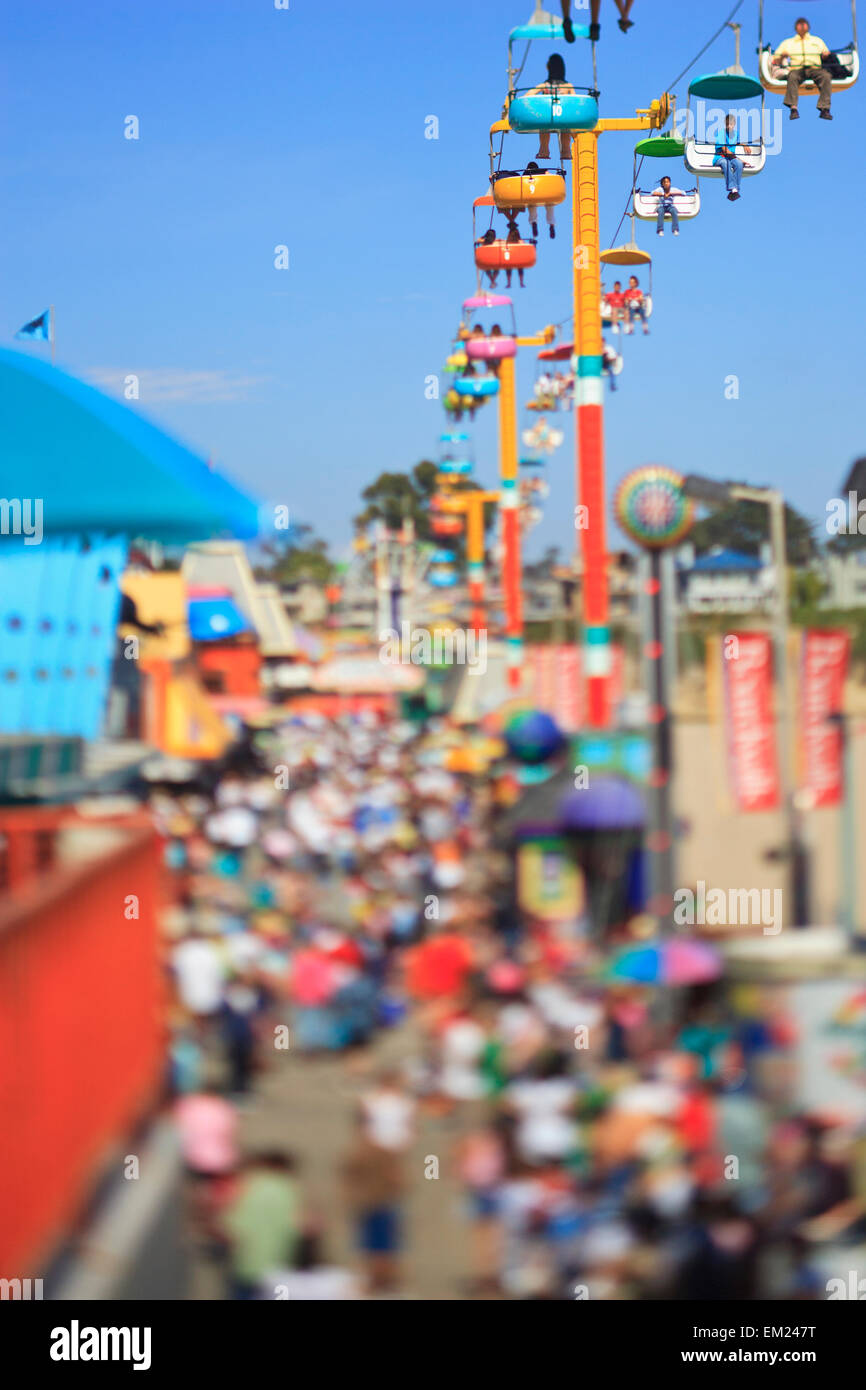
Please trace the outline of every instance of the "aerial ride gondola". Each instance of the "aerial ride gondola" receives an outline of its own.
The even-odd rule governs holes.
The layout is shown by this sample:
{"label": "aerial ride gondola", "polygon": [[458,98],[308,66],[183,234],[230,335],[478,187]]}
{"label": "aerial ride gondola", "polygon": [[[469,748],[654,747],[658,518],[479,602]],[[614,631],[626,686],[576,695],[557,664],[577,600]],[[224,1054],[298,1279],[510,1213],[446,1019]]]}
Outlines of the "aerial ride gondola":
{"label": "aerial ride gondola", "polygon": [[536,244],[510,232],[506,238],[491,237],[489,232],[480,239],[476,233],[476,208],[496,208],[495,199],[491,192],[473,200],[473,241],[476,268],[487,273],[493,285],[500,271],[506,271],[509,286],[513,270],[521,272],[536,265]]}
{"label": "aerial ride gondola", "polygon": [[[517,133],[545,133],[593,130],[598,121],[597,91],[593,88],[576,88],[569,82],[546,81],[529,88],[518,88],[516,84],[526,64],[532,42],[539,40],[550,42],[564,41],[564,32],[561,20],[550,17],[539,5],[528,23],[516,27],[510,32],[508,48],[508,91],[506,110],[508,128]],[[526,40],[527,46],[520,67],[515,67],[513,49],[515,43]],[[573,25],[574,36],[590,39],[590,26]]]}
{"label": "aerial ride gondola", "polygon": [[[833,92],[842,92],[853,86],[858,79],[860,66],[857,30],[856,0],[850,0],[852,39],[845,46],[831,50],[831,87]],[[786,94],[789,69],[772,61],[779,45],[764,44],[764,16],[765,0],[759,0],[759,74],[762,85],[767,91],[778,94]],[[800,93],[812,94],[816,93],[816,84],[809,79],[800,85]]]}
{"label": "aerial ride gondola", "polygon": [[440,448],[439,465],[440,475],[468,477],[473,472],[474,466],[469,434],[462,433],[444,433],[440,435]]}
{"label": "aerial ride gondola", "polygon": [[556,206],[564,202],[566,197],[566,185],[564,169],[560,168],[542,170],[536,164],[532,163],[523,170],[496,170],[491,174],[493,200],[497,209],[513,216],[522,211]]}
{"label": "aerial ride gondola", "polygon": [[432,533],[438,537],[457,536],[463,531],[463,523],[460,517],[443,515],[431,517],[430,525]]}
{"label": "aerial ride gondola", "polygon": [[[633,198],[633,213],[638,219],[648,221],[657,221],[660,199],[655,193],[635,188]],[[701,208],[701,199],[699,189],[695,188],[673,195],[674,206],[681,221],[697,217]],[[670,219],[670,213],[666,213],[666,220]]]}
{"label": "aerial ride gondola", "polygon": [[[764,88],[759,80],[746,74],[740,63],[740,47],[741,25],[728,22],[735,35],[735,58],[732,66],[721,71],[696,77],[689,85],[689,115],[692,97],[717,101],[724,105],[750,99],[761,98],[759,118],[760,126],[758,135],[732,143],[736,157],[742,163],[742,177],[754,176],[763,170],[766,160],[766,149],[763,138]],[[687,170],[698,177],[724,178],[724,169],[718,154],[716,139],[707,139],[708,132],[694,133],[689,120],[689,132],[683,155]]]}
{"label": "aerial ride gondola", "polygon": [[[601,264],[630,268],[632,274],[636,274],[638,268],[649,270],[649,285],[647,290],[643,292],[642,303],[645,318],[649,319],[652,315],[653,305],[652,255],[636,245],[634,233],[635,214],[633,212],[631,217],[632,231],[630,241],[619,246],[609,248],[601,252],[599,258]],[[601,301],[602,322],[604,327],[614,326],[614,318],[611,307],[607,299],[607,293],[603,293]]]}
{"label": "aerial ride gondola", "polygon": [[[460,335],[464,349],[470,362],[484,362],[497,365],[502,359],[514,357],[517,351],[516,328],[514,319],[513,302],[509,296],[490,292],[482,292],[463,300],[463,326]],[[470,319],[474,321],[471,329],[467,326]],[[485,320],[490,323],[489,329],[485,325]],[[500,319],[506,324],[504,331]]]}
{"label": "aerial ride gondola", "polygon": [[[685,141],[674,135],[664,134],[644,138],[637,142],[634,149],[632,212],[639,219],[647,221],[657,221],[660,198],[655,192],[638,187],[639,159],[643,162],[646,158],[670,160],[684,158]],[[699,189],[695,188],[688,190],[682,190],[675,196],[674,206],[680,220],[694,218],[699,214],[701,205]],[[666,212],[664,220],[670,220],[670,213]]]}
{"label": "aerial ride gondola", "polygon": [[449,549],[434,549],[429,558],[428,581],[435,587],[454,587],[457,582],[457,574],[454,568],[455,552]]}
{"label": "aerial ride gondola", "polygon": [[455,377],[454,382],[454,389],[460,396],[471,398],[476,402],[498,394],[499,388],[499,379],[492,373],[487,374]]}

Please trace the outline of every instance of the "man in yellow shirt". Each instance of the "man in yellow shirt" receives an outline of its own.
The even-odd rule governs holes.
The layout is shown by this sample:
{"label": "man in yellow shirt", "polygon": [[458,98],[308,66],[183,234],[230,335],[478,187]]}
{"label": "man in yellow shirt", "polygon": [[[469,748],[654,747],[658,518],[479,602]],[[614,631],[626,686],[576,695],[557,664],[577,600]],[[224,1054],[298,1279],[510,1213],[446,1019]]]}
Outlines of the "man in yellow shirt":
{"label": "man in yellow shirt", "polygon": [[813,81],[818,89],[818,111],[821,119],[832,120],[830,111],[832,83],[831,74],[822,66],[821,59],[830,54],[823,40],[811,34],[808,20],[800,18],[795,21],[795,36],[786,39],[774,53],[774,63],[789,68],[784,105],[789,107],[791,120],[799,118],[798,103],[799,89],[802,82]]}

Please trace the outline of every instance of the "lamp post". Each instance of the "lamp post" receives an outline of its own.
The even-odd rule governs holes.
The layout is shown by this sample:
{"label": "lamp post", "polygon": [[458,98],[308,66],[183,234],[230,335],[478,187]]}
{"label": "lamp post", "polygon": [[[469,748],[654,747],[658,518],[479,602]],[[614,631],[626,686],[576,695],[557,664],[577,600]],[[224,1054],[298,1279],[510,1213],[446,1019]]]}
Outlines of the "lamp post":
{"label": "lamp post", "polygon": [[768,507],[771,552],[776,579],[774,594],[772,629],[777,677],[777,736],[783,800],[787,823],[789,882],[794,926],[808,926],[811,920],[811,888],[808,849],[804,841],[802,819],[797,799],[792,742],[792,715],[793,703],[788,657],[788,587],[784,497],[780,491],[726,481],[722,482],[688,474],[684,481],[684,490],[687,496],[711,506],[722,505],[737,501],[752,501]]}
{"label": "lamp post", "polygon": [[623,531],[649,555],[649,578],[643,583],[649,612],[649,638],[642,647],[650,699],[649,718],[654,730],[654,758],[648,780],[651,805],[650,827],[646,842],[651,864],[652,896],[648,905],[661,934],[672,930],[676,876],[672,794],[673,750],[671,704],[668,675],[670,663],[666,649],[667,620],[672,602],[668,568],[663,565],[664,552],[680,542],[693,523],[694,506],[684,493],[681,475],[662,465],[648,465],[634,470],[621,481],[614,500],[615,517]]}

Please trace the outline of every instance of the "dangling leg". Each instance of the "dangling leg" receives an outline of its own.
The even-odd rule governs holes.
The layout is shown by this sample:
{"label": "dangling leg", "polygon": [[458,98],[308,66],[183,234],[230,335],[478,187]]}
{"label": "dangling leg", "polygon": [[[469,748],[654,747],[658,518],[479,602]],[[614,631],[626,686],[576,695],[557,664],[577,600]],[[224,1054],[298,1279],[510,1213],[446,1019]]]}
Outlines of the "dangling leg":
{"label": "dangling leg", "polygon": [[783,104],[789,107],[790,119],[795,119],[799,117],[798,102],[800,84],[803,79],[803,70],[792,68],[789,72],[786,85],[786,92]]}
{"label": "dangling leg", "polygon": [[830,110],[832,91],[832,80],[829,72],[822,68],[815,68],[813,72],[813,78],[818,88],[818,96],[817,107],[822,119],[831,119]]}
{"label": "dangling leg", "polygon": [[536,159],[541,159],[548,160],[550,157],[550,132],[546,131],[539,132],[539,147],[536,155]]}
{"label": "dangling leg", "polygon": [[618,9],[621,17],[617,24],[623,32],[627,32],[629,28],[633,26],[633,22],[629,17],[634,0],[615,0]]}
{"label": "dangling leg", "polygon": [[575,38],[573,30],[573,26],[570,15],[571,9],[571,0],[561,0],[562,19],[564,36],[567,43],[573,43]]}

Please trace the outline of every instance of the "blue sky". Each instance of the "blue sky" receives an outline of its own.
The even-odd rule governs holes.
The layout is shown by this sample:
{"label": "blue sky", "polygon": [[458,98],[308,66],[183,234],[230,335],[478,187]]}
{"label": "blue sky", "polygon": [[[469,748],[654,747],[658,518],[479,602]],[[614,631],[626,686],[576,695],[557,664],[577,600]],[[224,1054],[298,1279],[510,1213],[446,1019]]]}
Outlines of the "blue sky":
{"label": "blue sky", "polygon": [[[533,0],[358,5],[292,0],[286,12],[269,0],[27,1],[0,17],[3,216],[0,321],[7,336],[51,301],[57,306],[59,364],[117,389],[133,371],[141,376],[140,408],[261,496],[284,503],[342,549],[363,487],[382,469],[405,469],[432,452],[444,420],[440,405],[424,398],[425,377],[441,369],[464,296],[472,292],[471,201],[487,184],[487,132],[504,99],[508,28],[529,18]],[[814,98],[803,98],[800,123],[781,123],[782,149],[730,205],[719,182],[704,183],[704,212],[675,240],[639,223],[638,241],[655,254],[652,337],[627,339],[625,370],[605,412],[609,490],[627,470],[646,461],[781,486],[791,501],[820,523],[853,457],[866,450],[862,416],[864,87],[835,99],[833,124],[817,121]],[[630,34],[620,34],[607,0],[598,65],[602,115],[625,115],[659,95],[729,13],[734,0],[636,0]],[[571,314],[568,217],[563,208],[560,237],[540,244],[538,266],[514,295],[520,332]],[[529,550],[554,542],[570,548],[574,477],[572,417],[562,416],[567,440],[549,465],[551,496]],[[831,45],[851,38],[848,0],[767,0],[768,38],[786,37],[801,9]],[[611,133],[600,141],[602,236],[610,241],[631,186],[633,137]],[[487,408],[475,428],[479,478],[495,481],[495,410]],[[590,82],[589,45],[560,46],[573,81]],[[744,0],[743,63],[753,67],[758,0]],[[731,35],[716,42],[694,71],[708,71],[733,61]],[[542,76],[548,46],[536,44],[525,72],[528,81]],[[521,399],[528,398],[536,363],[525,351],[519,369]],[[533,137],[510,136],[512,154],[531,159]],[[290,270],[274,269],[276,245],[289,246]],[[140,140],[124,139],[126,116],[140,118]],[[739,377],[739,400],[724,398],[728,376]],[[439,119],[439,139],[424,139],[429,114]],[[672,176],[689,186],[681,163]]]}

